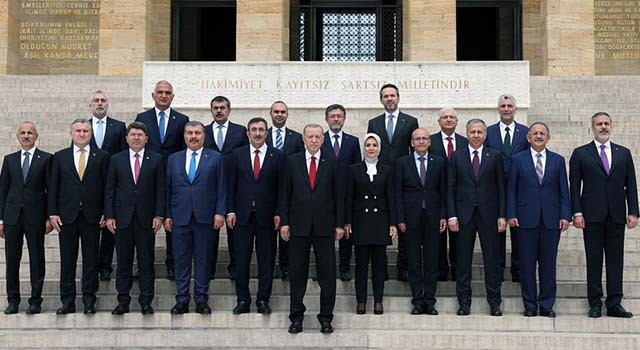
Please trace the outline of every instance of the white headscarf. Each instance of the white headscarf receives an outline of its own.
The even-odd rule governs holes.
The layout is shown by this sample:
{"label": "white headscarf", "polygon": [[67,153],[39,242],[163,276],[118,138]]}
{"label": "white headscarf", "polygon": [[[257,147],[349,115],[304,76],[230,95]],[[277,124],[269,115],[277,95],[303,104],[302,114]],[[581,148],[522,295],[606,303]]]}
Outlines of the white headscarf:
{"label": "white headscarf", "polygon": [[[373,181],[374,176],[377,175],[377,169],[378,157],[380,153],[381,147],[381,141],[379,136],[373,133],[368,133],[363,136],[362,141],[363,148],[364,154],[364,162],[367,168],[366,173],[369,175],[370,181]],[[366,143],[369,138],[373,138],[376,142],[378,146],[378,151],[374,157],[369,157],[366,152]]]}

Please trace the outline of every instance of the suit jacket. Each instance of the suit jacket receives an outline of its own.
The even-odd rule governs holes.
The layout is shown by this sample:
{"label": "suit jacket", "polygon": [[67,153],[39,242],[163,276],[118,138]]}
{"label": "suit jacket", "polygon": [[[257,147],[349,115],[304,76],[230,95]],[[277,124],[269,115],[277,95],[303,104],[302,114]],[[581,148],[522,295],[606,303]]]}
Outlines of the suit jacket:
{"label": "suit jacket", "polygon": [[367,133],[375,133],[380,137],[382,145],[380,151],[379,160],[393,168],[396,160],[403,156],[412,152],[411,145],[411,135],[414,130],[418,128],[418,122],[416,118],[407,114],[400,112],[397,119],[392,141],[389,142],[386,129],[386,122],[384,113],[370,120],[369,119]]}
{"label": "suit jacket", "polygon": [[322,152],[332,156],[338,161],[338,175],[342,183],[346,183],[349,172],[349,166],[356,163],[360,163],[362,159],[360,150],[359,139],[352,135],[343,132],[340,150],[338,155],[336,158],[333,148],[333,144],[334,140],[328,131],[324,133],[324,139],[322,147]]}
{"label": "suit jacket", "polygon": [[47,193],[51,170],[52,155],[36,148],[30,159],[31,162],[26,180],[23,180],[22,171],[22,150],[5,156],[0,177],[0,218],[4,224],[13,225],[17,224],[22,208],[25,221],[30,224],[44,224],[47,219]]}
{"label": "suit jacket", "polygon": [[485,224],[496,222],[499,217],[506,218],[506,191],[503,161],[500,153],[493,149],[484,147],[480,165],[478,179],[474,176],[470,154],[468,147],[458,149],[454,154],[449,164],[447,175],[447,213],[449,217],[457,217],[461,224],[466,224],[471,221],[475,208],[479,208],[480,216]]}
{"label": "suit jacket", "polygon": [[609,213],[613,222],[620,224],[626,223],[626,215],[639,215],[637,189],[634,165],[631,152],[623,146],[611,143],[610,175],[607,175],[594,142],[575,148],[570,159],[570,186],[573,214],[581,212],[586,222],[603,222]]}
{"label": "suit jacket", "polygon": [[126,228],[133,222],[135,214],[139,223],[150,226],[154,217],[165,217],[166,186],[165,167],[163,159],[160,154],[145,150],[141,165],[138,182],[136,185],[131,167],[129,148],[111,157],[106,183],[104,208],[105,218],[116,218],[117,227]]}
{"label": "suit jacket", "polygon": [[446,209],[446,163],[445,159],[434,154],[428,153],[426,165],[426,182],[423,186],[416,165],[414,155],[410,154],[402,157],[396,162],[395,185],[395,189],[397,213],[399,223],[405,223],[407,227],[413,229],[418,228],[423,200],[431,228],[439,228],[440,219],[445,219],[447,214]]}
{"label": "suit jacket", "polygon": [[173,153],[186,149],[186,145],[184,139],[184,126],[189,121],[189,117],[176,111],[172,107],[170,110],[170,116],[168,116],[164,142],[160,142],[160,134],[156,115],[154,107],[137,115],[135,121],[144,123],[147,127],[148,131],[148,140],[145,149],[162,155],[165,160]]}
{"label": "suit jacket", "polygon": [[58,215],[64,224],[73,223],[81,210],[88,223],[98,224],[103,213],[105,183],[109,162],[109,154],[99,149],[91,147],[82,181],[79,177],[74,163],[73,146],[54,153],[48,197],[48,216]]}
{"label": "suit jacket", "polygon": [[[442,136],[442,132],[440,131],[435,133],[430,136],[431,141],[431,145],[429,148],[429,153],[437,155],[443,158],[448,162],[449,160],[447,156],[447,146],[443,144]],[[464,148],[468,146],[468,140],[463,136],[455,132],[455,136],[456,145],[455,150]]]}
{"label": "suit jacket", "polygon": [[218,123],[213,122],[206,126],[205,129],[206,134],[204,146],[217,152],[222,154],[225,157],[237,148],[249,144],[246,127],[232,122],[229,122],[227,131],[221,151],[216,144],[216,139],[217,129],[213,130]]}
{"label": "suit jacket", "polygon": [[173,225],[184,226],[188,224],[193,214],[197,222],[203,224],[212,224],[214,215],[227,215],[227,187],[222,157],[219,153],[203,147],[193,184],[190,182],[185,168],[186,162],[186,155],[190,150],[177,152],[169,156],[167,167],[167,198],[166,215],[173,220]]}
{"label": "suit jacket", "polygon": [[511,130],[512,140],[509,155],[505,152],[503,140],[501,136],[499,122],[492,125],[487,128],[487,137],[484,144],[485,146],[499,151],[502,156],[503,160],[505,177],[508,177],[511,160],[512,156],[528,148],[529,144],[527,140],[528,127],[524,125],[514,122],[514,130]]}
{"label": "suit jacket", "polygon": [[[113,155],[127,149],[129,147],[126,141],[126,127],[125,123],[107,116],[105,123],[105,133],[101,149],[112,155]],[[95,129],[90,141],[90,147],[94,149],[98,149],[95,139]],[[93,124],[93,117],[88,120]]]}
{"label": "suit jacket", "polygon": [[397,224],[397,219],[391,167],[378,162],[376,166],[377,172],[372,181],[366,172],[367,168],[364,162],[360,162],[349,167],[349,175],[348,190],[345,200],[345,224],[352,224],[353,239],[354,245],[388,245],[392,244],[389,234],[389,226]]}
{"label": "suit jacket", "polygon": [[527,229],[534,229],[540,224],[541,220],[546,228],[550,230],[558,229],[560,219],[571,221],[570,201],[565,161],[563,157],[556,153],[546,150],[544,173],[542,184],[539,182],[531,153],[529,149],[512,156],[509,179],[507,186],[507,218],[517,218],[519,222],[519,227]]}
{"label": "suit jacket", "polygon": [[248,224],[251,214],[255,212],[257,225],[261,227],[273,227],[274,223],[273,218],[277,215],[278,203],[278,192],[281,176],[284,172],[284,154],[275,148],[268,146],[263,163],[260,169],[258,180],[255,182],[252,164],[254,159],[250,152],[250,146],[246,145],[234,150],[231,154],[227,177],[229,181],[228,203],[227,212],[236,214],[236,224],[244,226]]}
{"label": "suit jacket", "polygon": [[282,226],[290,225],[291,236],[309,236],[313,227],[317,236],[329,236],[335,233],[334,228],[343,226],[344,218],[344,196],[340,191],[337,174],[337,164],[334,158],[322,151],[317,163],[317,170],[314,189],[311,188],[306,162],[306,152],[302,152],[293,155],[287,159],[285,174],[281,190],[281,196],[282,200],[280,213]]}
{"label": "suit jacket", "polygon": [[[293,154],[305,151],[303,140],[301,134],[288,128],[285,128],[286,135],[284,139],[283,152],[286,159]],[[272,128],[269,128],[267,134],[266,143],[270,146],[275,147],[275,143],[272,139]]]}

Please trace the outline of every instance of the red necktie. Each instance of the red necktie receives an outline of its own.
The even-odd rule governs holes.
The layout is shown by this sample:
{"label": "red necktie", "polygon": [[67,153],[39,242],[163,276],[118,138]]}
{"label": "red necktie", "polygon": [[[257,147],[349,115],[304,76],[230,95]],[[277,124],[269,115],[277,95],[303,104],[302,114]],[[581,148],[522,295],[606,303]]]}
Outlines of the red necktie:
{"label": "red necktie", "polygon": [[254,175],[254,179],[257,183],[259,177],[260,171],[260,160],[259,155],[260,151],[259,150],[255,150],[255,154],[253,168]]}
{"label": "red necktie", "polygon": [[448,160],[450,160],[454,152],[454,148],[452,140],[452,137],[447,137],[446,139],[448,140],[447,151],[447,156]]}
{"label": "red necktie", "polygon": [[314,188],[315,181],[316,177],[316,170],[317,172],[316,165],[316,160],[315,156],[312,156],[309,170],[309,178],[312,191]]}
{"label": "red necktie", "polygon": [[139,178],[141,166],[140,161],[140,156],[137,152],[134,156],[135,157],[134,168],[134,174],[135,182],[137,185]]}

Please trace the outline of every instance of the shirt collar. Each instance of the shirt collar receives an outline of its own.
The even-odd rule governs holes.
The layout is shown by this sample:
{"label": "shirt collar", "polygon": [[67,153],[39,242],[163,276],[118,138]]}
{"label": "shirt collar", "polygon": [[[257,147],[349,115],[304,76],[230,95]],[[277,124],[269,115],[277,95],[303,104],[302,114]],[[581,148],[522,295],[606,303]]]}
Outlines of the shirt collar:
{"label": "shirt collar", "polygon": [[321,155],[321,150],[317,150],[319,151],[314,155],[313,155],[307,150],[305,150],[305,159],[309,159],[313,156],[315,156],[317,160],[318,159],[319,159]]}
{"label": "shirt collar", "polygon": [[546,148],[541,151],[542,152],[538,152],[532,147],[530,147],[530,150],[533,158],[534,160],[538,157],[536,157],[537,153],[540,153],[544,159],[545,157],[546,159]]}
{"label": "shirt collar", "polygon": [[399,109],[396,109],[394,112],[390,113],[389,114],[386,110],[385,113],[385,118],[388,119],[389,115],[393,115],[396,119],[399,115]]}
{"label": "shirt collar", "polygon": [[447,138],[450,137],[452,138],[452,141],[455,141],[455,132],[450,136],[445,133],[445,132],[441,130],[440,133],[444,142],[448,142]]}
{"label": "shirt collar", "polygon": [[[163,112],[165,113],[165,118],[169,117],[170,115],[171,109],[170,107],[163,111]],[[156,117],[159,118],[159,113],[162,112],[162,110],[161,110],[156,107],[154,107],[156,113]]]}
{"label": "shirt collar", "polygon": [[[227,121],[221,125],[225,128],[228,128],[229,124],[229,119],[227,119]],[[217,129],[219,125],[220,125],[222,124],[218,124],[215,120],[213,123],[214,124],[213,127],[215,129]]]}
{"label": "shirt collar", "polygon": [[332,132],[334,131],[329,130],[328,133],[332,142],[335,140],[334,134],[339,136],[339,139],[342,139],[343,137],[343,131],[341,130],[337,133]]}
{"label": "shirt collar", "polygon": [[[78,152],[80,149],[81,148],[74,144],[73,145],[73,149],[74,153]],[[90,151],[90,146],[88,143],[85,147],[84,145],[84,149],[88,154]]]}
{"label": "shirt collar", "polygon": [[[129,148],[129,150],[130,158],[134,158],[134,157],[136,153],[133,149]],[[144,156],[145,148],[143,148],[138,152],[137,153],[139,154],[140,158],[143,158]]]}
{"label": "shirt collar", "polygon": [[[475,149],[469,144],[468,146],[470,154],[474,154],[472,153],[477,149]],[[479,154],[481,154],[483,150],[484,145],[481,145],[477,150]]]}
{"label": "shirt collar", "polygon": [[424,156],[419,155],[416,151],[413,152],[414,160],[419,160],[420,157],[424,157],[426,161],[429,155],[428,151]]}
{"label": "shirt collar", "polygon": [[595,139],[594,138],[594,142],[598,150],[600,150],[601,145],[605,145],[606,147],[606,149],[611,149],[611,143],[609,139],[608,141],[603,144],[598,141]]}
{"label": "shirt collar", "polygon": [[501,132],[502,131],[504,131],[506,127],[509,127],[510,132],[511,132],[515,130],[515,121],[508,125],[504,124],[501,120],[499,123]]}
{"label": "shirt collar", "polygon": [[[198,156],[202,155],[202,152],[204,147],[202,147],[195,151],[197,153],[197,157]],[[187,156],[190,157],[191,157],[191,155],[193,151],[191,149],[187,148],[186,151]]]}
{"label": "shirt collar", "polygon": [[27,150],[22,149],[20,150],[21,154],[21,156],[25,156],[24,155],[25,152],[29,152],[30,156],[33,156],[35,152],[36,147],[35,146]]}
{"label": "shirt collar", "polygon": [[266,142],[258,149],[257,149],[252,145],[251,144],[249,145],[251,153],[251,154],[255,154],[255,151],[258,150],[259,150],[261,154],[266,154],[267,148],[268,147],[266,143]]}

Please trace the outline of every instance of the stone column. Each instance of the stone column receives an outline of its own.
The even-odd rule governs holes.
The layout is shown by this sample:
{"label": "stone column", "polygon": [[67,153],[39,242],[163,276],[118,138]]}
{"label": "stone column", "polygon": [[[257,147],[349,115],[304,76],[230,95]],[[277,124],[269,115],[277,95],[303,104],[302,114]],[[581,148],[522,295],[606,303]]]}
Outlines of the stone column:
{"label": "stone column", "polygon": [[441,60],[445,61],[456,60],[456,0],[403,0],[403,60],[412,61]]}
{"label": "stone column", "polygon": [[541,16],[543,21],[542,30],[542,74],[552,76],[595,75],[594,20],[594,5],[593,0],[543,0],[541,6]]}
{"label": "stone column", "polygon": [[289,22],[290,0],[263,0],[259,1],[249,0],[237,0],[236,41],[236,61],[287,61],[289,57]]}
{"label": "stone column", "polygon": [[16,65],[18,64],[19,29],[16,20],[16,6],[20,4],[14,1],[4,0],[0,0],[0,74],[15,74]]}

